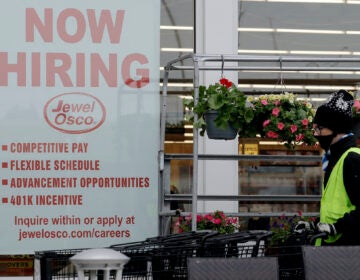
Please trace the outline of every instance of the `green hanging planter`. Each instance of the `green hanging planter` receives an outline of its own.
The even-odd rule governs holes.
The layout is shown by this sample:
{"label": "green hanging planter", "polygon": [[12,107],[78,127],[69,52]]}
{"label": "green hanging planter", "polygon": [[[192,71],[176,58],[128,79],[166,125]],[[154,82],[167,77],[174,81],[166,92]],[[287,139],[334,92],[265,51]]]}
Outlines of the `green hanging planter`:
{"label": "green hanging planter", "polygon": [[230,140],[235,139],[235,138],[237,134],[237,130],[230,125],[229,124],[227,128],[221,128],[217,127],[214,121],[216,119],[217,115],[217,111],[209,111],[204,114],[204,116],[206,124],[206,132],[208,136],[209,139],[220,140]]}

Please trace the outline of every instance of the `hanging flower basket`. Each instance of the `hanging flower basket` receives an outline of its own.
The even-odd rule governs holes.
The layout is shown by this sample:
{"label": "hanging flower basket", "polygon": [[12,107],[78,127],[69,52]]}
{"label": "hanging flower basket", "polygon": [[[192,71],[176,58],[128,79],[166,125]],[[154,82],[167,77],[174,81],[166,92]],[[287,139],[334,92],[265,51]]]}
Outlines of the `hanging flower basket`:
{"label": "hanging flower basket", "polygon": [[216,111],[209,111],[204,114],[204,116],[205,120],[207,129],[206,130],[209,139],[220,140],[230,140],[234,139],[237,135],[237,130],[232,126],[228,123],[226,127],[218,127],[215,122],[215,120],[218,116],[218,112]]}
{"label": "hanging flower basket", "polygon": [[298,145],[314,145],[316,141],[311,130],[311,126],[315,112],[311,103],[305,100],[298,100],[295,94],[291,93],[285,93],[279,94],[262,95],[255,99],[253,98],[248,98],[248,100],[253,106],[255,115],[253,120],[250,124],[248,129],[249,133],[251,129],[255,130],[261,137],[281,142],[289,149],[294,149]]}
{"label": "hanging flower basket", "polygon": [[[193,123],[195,127],[200,129],[200,135],[204,136],[205,130],[210,139],[234,139],[237,134],[242,138],[252,138],[257,137],[269,139],[283,143],[286,148],[293,150],[298,145],[307,145],[311,146],[315,144],[316,140],[311,130],[311,126],[315,111],[311,103],[306,100],[299,100],[295,94],[289,93],[262,95],[257,98],[251,96],[247,97],[229,80],[222,78],[219,82],[207,87],[203,86],[199,86],[199,96],[196,106],[193,98],[184,100],[184,105],[191,111],[187,117],[189,121]],[[194,114],[197,114],[198,118],[194,123]],[[211,111],[217,111],[216,115]],[[233,131],[228,133],[227,129]]]}
{"label": "hanging flower basket", "polygon": [[[195,105],[194,92],[192,98],[193,99],[184,99],[184,105],[190,110],[187,115],[187,120],[193,123],[194,127],[199,128],[201,136],[204,136],[206,130],[209,139],[234,139],[239,131],[244,131],[242,127],[249,124],[253,117],[253,112],[252,108],[248,107],[245,94],[238,89],[233,83],[225,78],[221,78],[218,83],[212,84],[207,87],[205,86],[200,86],[198,100]],[[198,116],[197,122],[194,122],[194,113]]]}

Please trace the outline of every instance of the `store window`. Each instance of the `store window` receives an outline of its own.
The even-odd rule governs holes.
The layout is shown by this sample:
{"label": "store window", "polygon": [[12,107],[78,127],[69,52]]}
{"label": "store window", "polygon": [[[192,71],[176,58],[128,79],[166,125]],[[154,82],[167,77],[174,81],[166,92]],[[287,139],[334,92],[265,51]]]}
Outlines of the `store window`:
{"label": "store window", "polygon": [[[350,57],[360,55],[360,46],[356,43],[359,23],[358,14],[360,7],[347,1],[337,3],[322,1],[313,2],[285,1],[248,0],[239,2],[239,19],[238,30],[239,34],[238,53],[242,55],[310,56],[335,57]],[[339,72],[328,70],[339,65],[333,62],[324,65],[325,71],[283,71],[280,64],[277,71],[239,72],[239,88],[247,94],[257,96],[264,93],[293,92],[304,98],[311,98],[311,102],[316,106],[325,100],[330,92],[343,88],[356,91],[359,77],[357,71]],[[274,195],[318,195],[321,191],[322,172],[319,163],[307,166],[276,166],[269,164],[258,165],[257,163],[244,165],[239,163],[239,194]],[[161,66],[182,55],[193,52],[194,40],[194,0],[162,0],[161,21]],[[192,71],[172,71],[168,84],[166,142],[165,153],[192,154],[192,127],[186,123],[183,99],[192,94]],[[180,193],[191,194],[192,170],[191,160],[176,160],[171,163],[171,184],[175,185]],[[239,207],[240,211],[251,212],[260,209],[271,212],[290,210],[317,211],[317,204],[312,202],[300,204],[242,202]],[[259,145],[259,154],[283,154],[287,152],[278,144],[270,146],[266,142]],[[297,154],[320,155],[322,150],[315,149],[298,149]],[[319,66],[315,63],[305,63],[300,66]],[[162,78],[165,71],[160,69]],[[239,147],[239,153],[243,152]]]}
{"label": "store window", "polygon": [[[189,53],[193,53],[194,39],[194,0],[185,0],[181,1],[171,0],[161,0],[161,25],[160,36],[161,40],[160,44],[161,48],[160,61],[161,68],[160,70],[161,84],[164,74],[163,67],[170,61],[176,58]],[[168,85],[166,139],[169,143],[173,143],[175,148],[181,143],[186,142],[186,140],[192,140],[192,132],[191,127],[186,126],[184,112],[183,99],[191,93],[191,81],[192,77],[190,71],[175,71],[171,76]]]}
{"label": "store window", "polygon": [[[297,1],[285,0],[272,1],[260,0],[244,0],[239,2],[239,20],[238,29],[239,33],[238,50],[239,54],[248,55],[306,56],[335,58],[356,57],[360,56],[360,46],[357,42],[358,38],[360,22],[358,15],[360,11],[359,1],[347,1],[317,0],[309,1],[301,0]],[[315,104],[324,100],[330,92],[342,89],[358,91],[359,71],[348,71],[340,72],[331,69],[341,64],[334,62],[324,64],[324,71],[298,71],[288,72],[279,70],[271,73],[258,73],[254,80],[254,73],[242,73],[240,87],[248,92],[255,93],[285,90],[295,92],[311,98]],[[320,65],[316,62],[310,62],[304,65],[316,67]]]}

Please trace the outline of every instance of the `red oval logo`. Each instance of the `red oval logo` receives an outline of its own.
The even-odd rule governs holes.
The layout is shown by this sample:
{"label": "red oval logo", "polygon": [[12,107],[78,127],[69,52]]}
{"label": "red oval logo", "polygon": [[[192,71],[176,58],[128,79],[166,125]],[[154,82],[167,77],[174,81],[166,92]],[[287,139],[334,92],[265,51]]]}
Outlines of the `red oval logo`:
{"label": "red oval logo", "polygon": [[105,107],[99,99],[87,93],[74,92],[72,93],[66,93],[58,95],[52,98],[46,103],[43,111],[46,122],[53,128],[64,133],[73,134],[81,134],[90,132],[100,127],[104,123],[106,115],[106,111]]}

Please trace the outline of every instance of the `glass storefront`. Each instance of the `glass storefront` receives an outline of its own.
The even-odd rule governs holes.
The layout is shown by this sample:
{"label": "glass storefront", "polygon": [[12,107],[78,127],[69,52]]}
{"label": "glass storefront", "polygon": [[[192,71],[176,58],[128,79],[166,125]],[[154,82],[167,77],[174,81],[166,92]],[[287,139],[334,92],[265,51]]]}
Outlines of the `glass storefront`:
{"label": "glass storefront", "polygon": [[[279,0],[269,1],[250,0],[238,2],[238,55],[275,56],[305,56],[337,58],[360,56],[360,47],[357,41],[359,21],[358,15],[360,8],[357,1],[293,1]],[[308,98],[315,107],[326,99],[329,94],[339,89],[346,89],[357,94],[359,77],[359,72],[352,63],[344,64],[333,62],[321,64],[314,62],[303,63],[299,62],[298,67],[319,67],[320,71],[283,71],[280,64],[277,71],[240,71],[238,77],[239,88],[248,95],[257,96],[270,93],[292,92],[303,98]],[[273,164],[257,162],[239,162],[239,195],[277,196],[286,195],[300,196],[305,195],[320,195],[323,174],[319,162],[301,165],[291,163],[289,154],[289,163]],[[194,24],[196,20],[194,13],[194,1],[163,0],[161,15],[161,66],[182,55],[194,52]],[[186,109],[183,105],[183,100],[192,94],[192,72],[176,71],[169,78],[165,153],[173,154],[192,154],[192,126],[185,121]],[[318,203],[310,199],[308,202],[239,201],[239,212],[261,212],[270,213],[303,211],[304,212],[318,212]],[[181,194],[191,194],[192,174],[192,160],[173,160],[171,164],[171,184],[176,186]],[[259,155],[283,155],[288,153],[282,145],[263,143],[259,145]],[[321,150],[315,146],[309,149],[298,149],[296,154],[321,156]],[[348,71],[336,71],[338,66],[352,69]],[[185,211],[191,211],[190,203],[184,203]],[[239,154],[244,153],[239,142]]]}

